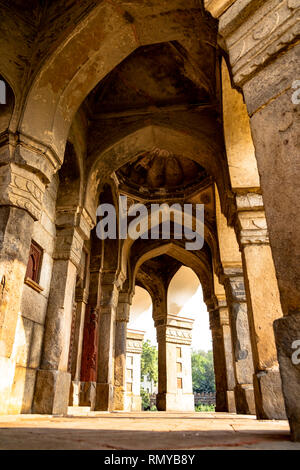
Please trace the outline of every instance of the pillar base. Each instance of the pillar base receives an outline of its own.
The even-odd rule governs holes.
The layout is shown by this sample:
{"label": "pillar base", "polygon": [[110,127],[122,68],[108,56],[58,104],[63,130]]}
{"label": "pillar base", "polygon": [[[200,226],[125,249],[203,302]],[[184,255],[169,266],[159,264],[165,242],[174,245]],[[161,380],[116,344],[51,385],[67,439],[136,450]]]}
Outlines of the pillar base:
{"label": "pillar base", "polygon": [[15,372],[15,363],[12,359],[0,356],[0,414],[8,414],[8,409],[10,401],[11,391],[13,383]]}
{"label": "pillar base", "polygon": [[114,388],[112,384],[102,383],[96,383],[96,392],[95,407],[95,411],[113,411]]}
{"label": "pillar base", "polygon": [[124,387],[115,387],[114,390],[114,410],[117,411],[123,411],[125,410],[126,394]]}
{"label": "pillar base", "polygon": [[41,369],[37,371],[37,375],[32,411],[37,414],[44,414],[61,415],[67,414],[68,408],[70,384],[71,380],[71,374],[65,371],[55,370],[43,370]]}
{"label": "pillar base", "polygon": [[228,391],[226,392],[227,402],[227,411],[230,413],[236,413],[236,408],[235,395],[234,391]]}
{"label": "pillar base", "polygon": [[282,391],[282,385],[279,370],[267,370],[261,371],[255,374],[253,380],[255,398],[257,419],[270,420],[282,420],[287,419]]}
{"label": "pillar base", "polygon": [[288,418],[291,430],[291,436],[293,441],[300,441],[300,403],[299,399],[300,393],[300,364],[298,363],[300,355],[299,352],[300,347],[294,348],[292,346],[294,342],[300,340],[300,313],[296,313],[276,320],[274,323],[274,329],[277,348],[278,358],[282,383],[283,393],[287,417]]}
{"label": "pillar base", "polygon": [[235,388],[235,394],[236,410],[237,414],[254,415],[256,414],[255,400],[254,395],[254,389],[252,384],[237,384]]}
{"label": "pillar base", "polygon": [[17,365],[15,368],[15,372],[12,386],[9,398],[8,414],[24,414],[31,413],[32,404],[34,392],[36,376],[36,370],[31,368],[24,367]]}
{"label": "pillar base", "polygon": [[137,395],[134,395],[129,393],[129,394],[126,395],[125,404],[125,410],[128,411],[134,412],[138,412],[142,410],[142,405],[141,396]]}
{"label": "pillar base", "polygon": [[90,382],[80,382],[79,401],[79,406],[89,406],[92,412],[95,408],[96,392],[96,382],[88,381]]}
{"label": "pillar base", "polygon": [[194,400],[194,394],[159,393],[156,397],[156,405],[158,411],[195,411]]}

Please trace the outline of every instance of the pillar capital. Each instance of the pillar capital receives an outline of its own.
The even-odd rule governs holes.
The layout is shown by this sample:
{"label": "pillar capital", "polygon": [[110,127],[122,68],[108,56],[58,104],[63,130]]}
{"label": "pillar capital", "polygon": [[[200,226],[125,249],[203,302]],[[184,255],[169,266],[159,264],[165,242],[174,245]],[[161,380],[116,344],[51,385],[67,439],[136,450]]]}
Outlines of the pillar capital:
{"label": "pillar capital", "polygon": [[102,269],[101,267],[100,271],[101,285],[104,289],[109,289],[109,286],[113,287],[113,286],[119,290],[121,288],[124,281],[123,273],[112,270]]}
{"label": "pillar capital", "polygon": [[157,342],[164,341],[170,343],[183,344],[187,345],[191,345],[192,339],[192,331],[194,320],[182,317],[178,317],[177,315],[167,315],[167,317],[156,322],[157,332]]}
{"label": "pillar capital", "polygon": [[76,229],[84,241],[90,239],[90,232],[94,226],[95,226],[96,222],[84,207],[79,206],[72,208],[68,207],[58,206],[56,212],[56,225],[64,227],[76,227]]}
{"label": "pillar capital", "polygon": [[123,322],[127,323],[129,322],[130,314],[130,303],[120,301],[120,297],[119,299],[116,315],[116,322]]}
{"label": "pillar capital", "polygon": [[222,326],[231,324],[230,323],[229,311],[227,307],[222,307],[219,310],[219,314],[221,327]]}
{"label": "pillar capital", "polygon": [[127,333],[126,350],[127,353],[142,354],[142,343],[144,338],[145,332],[146,331],[135,330],[131,329],[127,329]]}
{"label": "pillar capital", "polygon": [[28,168],[20,166],[14,163],[11,163],[0,166],[0,205],[7,205],[17,207],[26,210],[31,215],[34,220],[38,220],[40,217],[45,186],[39,177]]}
{"label": "pillar capital", "polygon": [[298,0],[267,0],[262,2],[261,0],[237,0],[233,4],[220,18],[219,29],[220,36],[225,40],[226,47],[228,51],[234,79],[236,85],[241,86],[251,78],[259,70],[266,64],[270,62],[270,59],[296,40],[299,33],[298,21],[300,9]]}
{"label": "pillar capital", "polygon": [[76,287],[75,292],[75,302],[82,302],[85,304],[89,303],[88,302],[88,299],[89,295],[88,291],[86,288]]}
{"label": "pillar capital", "polygon": [[83,244],[83,239],[75,226],[69,228],[63,228],[57,230],[57,235],[55,248],[53,256],[53,259],[60,260],[69,260],[77,267],[79,266],[81,259],[81,255]]}
{"label": "pillar capital", "polygon": [[229,302],[246,303],[246,297],[244,279],[243,268],[240,266],[231,266],[233,267],[226,266],[224,270],[223,278],[228,300]]}
{"label": "pillar capital", "polygon": [[0,137],[0,166],[13,163],[22,166],[22,168],[26,168],[38,177],[44,184],[48,184],[51,180],[53,175],[60,167],[62,163],[55,152],[48,146],[23,134],[19,133],[5,132]]}
{"label": "pillar capital", "polygon": [[235,219],[235,228],[240,246],[240,248],[248,244],[269,245],[269,240],[268,229],[266,219],[262,195],[254,193],[249,193],[245,195],[236,195],[236,203],[237,211]]}

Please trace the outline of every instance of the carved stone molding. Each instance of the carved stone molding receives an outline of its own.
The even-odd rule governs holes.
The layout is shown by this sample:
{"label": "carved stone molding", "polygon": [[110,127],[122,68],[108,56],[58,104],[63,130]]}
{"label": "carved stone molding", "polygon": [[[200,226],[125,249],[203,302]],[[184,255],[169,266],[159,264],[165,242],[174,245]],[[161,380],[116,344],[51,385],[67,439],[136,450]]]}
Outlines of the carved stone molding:
{"label": "carved stone molding", "polygon": [[116,321],[119,322],[124,322],[128,323],[129,322],[130,314],[130,304],[125,302],[120,302],[120,299],[117,308]]}
{"label": "carved stone molding", "polygon": [[242,247],[249,244],[269,244],[269,238],[267,224],[265,215],[264,211],[260,211],[256,212],[254,211],[252,212],[242,212],[238,213],[236,230],[237,232],[239,243]]}
{"label": "carved stone molding", "polygon": [[80,235],[84,240],[88,240],[90,236],[90,232],[95,225],[95,222],[85,208],[80,207],[59,206],[56,211],[56,222],[57,226],[71,227],[75,227]]}
{"label": "carved stone molding", "polygon": [[39,220],[41,212],[43,196],[45,188],[45,186],[41,181],[39,177],[27,169],[19,166],[13,163],[1,166],[0,167],[0,205],[11,205],[28,211],[34,220]]}
{"label": "carved stone molding", "polygon": [[76,228],[67,228],[65,229],[57,229],[56,236],[56,241],[55,248],[53,256],[54,259],[63,260],[68,260],[72,261],[75,266],[78,267],[80,263],[81,259],[81,255],[83,244],[83,239],[79,234]]}
{"label": "carved stone molding", "polygon": [[219,313],[220,320],[220,324],[223,326],[224,325],[229,325],[230,318],[229,317],[229,311],[227,307],[225,308],[220,308]]}
{"label": "carved stone molding", "polygon": [[89,292],[88,291],[86,288],[81,288],[77,287],[75,293],[75,302],[82,302],[86,304],[88,303]]}
{"label": "carved stone molding", "polygon": [[101,286],[109,286],[113,285],[117,287],[119,291],[120,290],[126,278],[125,277],[124,273],[121,271],[102,269],[102,267],[100,271],[101,281]]}
{"label": "carved stone molding", "polygon": [[248,244],[269,244],[269,237],[267,224],[264,210],[263,195],[253,192],[249,192],[246,194],[237,194],[235,197],[235,206],[234,210],[230,215],[230,224],[234,226],[238,241],[241,249],[244,246]]}
{"label": "carved stone molding", "polygon": [[237,209],[238,211],[253,210],[263,210],[264,208],[263,198],[261,194],[259,194],[252,192],[253,193],[248,193],[244,195],[237,194],[236,199],[236,203]]}
{"label": "carved stone molding", "polygon": [[190,345],[192,341],[192,336],[193,320],[186,318],[180,317],[176,315],[169,315],[160,321],[161,322],[156,322],[157,334],[157,342],[165,342]]}
{"label": "carved stone molding", "polygon": [[168,327],[164,325],[164,326],[157,327],[157,341],[160,342],[165,342],[186,345],[191,345],[192,341],[192,332],[193,331],[179,328],[174,328]]}
{"label": "carved stone molding", "polygon": [[117,287],[115,283],[109,284],[102,284],[102,282],[101,281],[101,286],[100,307],[101,315],[106,314],[111,314],[113,310],[117,310],[119,292]]}
{"label": "carved stone molding", "polygon": [[226,267],[224,270],[223,280],[225,285],[226,292],[229,297],[228,300],[230,302],[237,302],[242,303],[246,302],[246,297],[244,281],[243,272],[242,268],[232,267],[233,268]]}
{"label": "carved stone molding", "polygon": [[235,83],[239,86],[241,86],[254,75],[256,71],[262,67],[274,56],[289,45],[296,41],[299,36],[299,20],[300,6],[298,1],[294,0],[237,0],[221,17],[219,25],[219,33],[225,41],[229,55]]}
{"label": "carved stone molding", "polygon": [[127,330],[127,334],[126,351],[127,353],[142,354],[142,344],[144,337],[145,332],[144,331],[132,330]]}
{"label": "carved stone molding", "polygon": [[51,181],[52,177],[60,167],[62,163],[55,152],[48,146],[30,137],[20,133],[15,133],[7,132],[0,135],[0,164],[13,163],[28,167],[32,171],[40,177],[44,184],[47,184]]}

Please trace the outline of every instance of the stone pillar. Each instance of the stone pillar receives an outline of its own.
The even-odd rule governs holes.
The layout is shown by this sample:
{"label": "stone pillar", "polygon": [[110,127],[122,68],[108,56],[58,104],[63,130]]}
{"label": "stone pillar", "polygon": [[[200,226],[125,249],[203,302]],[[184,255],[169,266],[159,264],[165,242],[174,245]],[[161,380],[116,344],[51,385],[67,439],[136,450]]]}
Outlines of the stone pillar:
{"label": "stone pillar", "polygon": [[[28,260],[34,221],[39,219],[41,211],[43,194],[45,189],[45,179],[25,166],[21,167],[13,163],[0,165],[0,413],[8,413],[10,394],[15,372],[15,363],[12,356],[18,315],[21,309],[21,302],[25,276]],[[4,161],[7,155],[0,143],[0,163]],[[9,156],[10,162],[13,157]]]}
{"label": "stone pillar", "polygon": [[97,371],[97,359],[98,337],[98,329],[99,313],[97,308],[88,304],[86,309],[83,340],[83,345],[81,365],[79,401],[79,406],[89,406],[91,410],[94,410],[95,406]]}
{"label": "stone pillar", "polygon": [[114,348],[115,330],[116,312],[118,303],[119,287],[119,283],[115,272],[102,271],[100,275],[101,279],[99,311],[99,328],[98,351],[97,379],[96,390],[96,395],[95,410],[104,411],[108,411],[113,409],[114,389],[113,385],[114,381]]}
{"label": "stone pillar", "polygon": [[216,308],[212,308],[209,313],[210,317],[210,326],[212,333],[213,349],[216,391],[216,412],[226,412],[235,413],[236,411],[235,398],[235,383],[234,366],[232,350],[232,341],[229,320],[229,313],[225,300],[216,300]]}
{"label": "stone pillar", "polygon": [[37,372],[36,384],[33,402],[33,412],[39,414],[63,414],[67,413],[71,375],[68,371],[68,361],[73,302],[74,298],[77,267],[80,261],[83,239],[77,228],[70,227],[63,229],[58,229],[55,250],[53,256],[54,260],[45,326],[41,365]]}
{"label": "stone pillar", "polygon": [[136,330],[128,329],[127,332],[126,355],[126,388],[125,411],[141,411],[141,398],[140,394],[141,380],[141,364],[142,344],[145,332]]}
{"label": "stone pillar", "polygon": [[300,196],[299,131],[299,77],[296,73],[299,68],[299,2],[291,0],[267,0],[263,2],[253,0],[249,2],[237,2],[222,15],[218,29],[229,54],[234,82],[243,92],[248,111],[262,189],[271,246],[279,289],[283,315],[291,317],[276,319],[275,324],[276,342],[286,410],[294,440],[300,440],[300,402],[294,398],[300,396],[300,368],[292,358],[295,351],[293,347],[300,338],[300,248]]}
{"label": "stone pillar", "polygon": [[86,309],[83,337],[83,345],[81,362],[79,406],[89,406],[93,411],[95,407],[97,372],[98,333],[99,313],[98,304],[100,300],[100,279],[101,257],[101,244],[96,236],[95,231],[91,232],[91,253],[89,271],[89,290],[88,303]]}
{"label": "stone pillar", "polygon": [[157,329],[158,353],[158,382],[157,409],[160,411],[194,411],[194,398],[192,386],[191,357],[191,348],[193,320],[169,314],[165,319],[158,320],[154,323]]}
{"label": "stone pillar", "polygon": [[74,330],[72,336],[72,347],[69,367],[70,369],[72,382],[70,392],[70,400],[69,402],[70,406],[78,406],[80,402],[80,393],[81,385],[80,381],[81,365],[83,346],[83,341],[85,318],[86,308],[88,300],[88,291],[84,288],[76,288],[75,293],[75,298],[76,308],[73,328]]}
{"label": "stone pillar", "polygon": [[238,267],[226,267],[224,270],[224,283],[229,309],[232,343],[235,371],[235,379],[236,381],[235,390],[236,410],[238,414],[256,414],[255,405],[253,383],[253,376],[254,370],[248,318],[246,296],[244,284],[244,280],[242,268]]}
{"label": "stone pillar", "polygon": [[115,330],[115,353],[114,376],[114,410],[125,410],[126,392],[126,347],[128,346],[128,342],[126,343],[128,337],[127,332],[127,326],[129,319],[130,312],[131,296],[126,293],[120,293],[118,303]]}
{"label": "stone pillar", "polygon": [[237,208],[236,231],[242,255],[245,279],[245,284],[248,303],[248,314],[252,346],[254,366],[254,386],[256,409],[258,419],[286,419],[285,407],[282,392],[282,385],[279,371],[273,326],[273,322],[278,318],[282,317],[282,313],[276,276],[271,250],[269,244],[268,232],[263,205],[262,196],[254,193],[250,193],[245,196],[237,196]]}

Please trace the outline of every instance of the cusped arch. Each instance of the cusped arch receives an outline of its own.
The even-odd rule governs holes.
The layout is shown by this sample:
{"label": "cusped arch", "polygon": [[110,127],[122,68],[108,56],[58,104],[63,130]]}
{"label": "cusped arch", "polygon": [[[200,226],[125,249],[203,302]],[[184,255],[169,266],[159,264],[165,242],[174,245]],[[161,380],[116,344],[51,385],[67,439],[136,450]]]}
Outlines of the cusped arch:
{"label": "cusped arch", "polygon": [[220,193],[223,194],[225,185],[223,175],[223,171],[220,171],[220,160],[222,153],[222,148],[220,144],[217,140],[212,138],[212,134],[200,128],[196,130],[175,128],[171,125],[148,124],[136,130],[115,142],[97,155],[92,164],[89,173],[87,181],[86,205],[91,211],[95,210],[94,204],[98,199],[98,194],[101,183],[106,181],[112,173],[127,163],[135,159],[144,153],[150,152],[155,148],[167,149],[170,153],[179,154],[196,162],[203,166],[209,174],[215,178]]}
{"label": "cusped arch", "polygon": [[[215,272],[217,269],[217,267],[220,263],[220,257],[218,243],[215,232],[213,228],[209,222],[205,220],[204,223],[204,240],[209,248],[211,253],[212,262]],[[121,261],[121,269],[125,274],[128,260],[129,259],[132,247],[136,240],[133,239],[128,236],[125,240],[122,241],[120,263]],[[151,227],[151,216],[149,213],[147,218],[149,223],[148,228],[149,230]],[[193,221],[193,228],[195,224],[195,213],[192,217]],[[181,244],[184,242],[179,240],[174,240],[177,244]],[[166,243],[161,241],[157,241],[153,243]],[[141,225],[143,225],[142,220],[141,221]]]}
{"label": "cusped arch", "polygon": [[175,240],[170,242],[164,243],[154,247],[150,245],[145,250],[139,257],[138,259],[131,264],[132,276],[131,278],[134,286],[136,275],[141,265],[148,260],[163,255],[168,255],[176,259],[193,270],[198,277],[203,289],[204,298],[207,299],[211,298],[213,294],[213,283],[212,268],[203,257],[198,256],[192,252],[184,249],[177,240]]}

